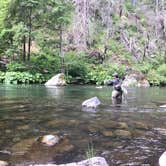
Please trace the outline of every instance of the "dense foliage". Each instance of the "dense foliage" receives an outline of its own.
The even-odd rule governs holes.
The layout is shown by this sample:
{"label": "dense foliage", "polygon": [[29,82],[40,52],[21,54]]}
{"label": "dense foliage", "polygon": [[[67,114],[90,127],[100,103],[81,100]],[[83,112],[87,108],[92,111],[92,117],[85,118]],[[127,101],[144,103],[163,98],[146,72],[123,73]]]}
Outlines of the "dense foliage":
{"label": "dense foliage", "polygon": [[52,76],[60,72],[65,72],[68,83],[97,84],[104,84],[104,80],[111,79],[114,72],[118,72],[121,77],[128,73],[128,69],[133,72],[140,72],[144,74],[152,85],[166,85],[166,32],[166,13],[164,9],[165,4],[163,0],[153,1],[149,0],[137,1],[130,0],[122,1],[100,0],[96,1],[92,0],[75,0],[71,1],[67,0],[0,0],[0,83],[11,83],[15,84],[20,83],[43,83]]}

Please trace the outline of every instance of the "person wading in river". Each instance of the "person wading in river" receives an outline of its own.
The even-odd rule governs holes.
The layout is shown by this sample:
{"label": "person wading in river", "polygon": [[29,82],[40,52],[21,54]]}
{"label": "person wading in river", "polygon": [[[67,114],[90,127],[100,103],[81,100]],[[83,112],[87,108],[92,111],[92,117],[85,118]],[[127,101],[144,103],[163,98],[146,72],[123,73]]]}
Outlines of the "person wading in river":
{"label": "person wading in river", "polygon": [[106,85],[113,86],[112,97],[113,100],[117,100],[117,103],[121,103],[122,99],[123,90],[122,89],[121,85],[121,81],[117,73],[114,73],[113,76],[113,80],[109,80],[105,83],[108,84]]}

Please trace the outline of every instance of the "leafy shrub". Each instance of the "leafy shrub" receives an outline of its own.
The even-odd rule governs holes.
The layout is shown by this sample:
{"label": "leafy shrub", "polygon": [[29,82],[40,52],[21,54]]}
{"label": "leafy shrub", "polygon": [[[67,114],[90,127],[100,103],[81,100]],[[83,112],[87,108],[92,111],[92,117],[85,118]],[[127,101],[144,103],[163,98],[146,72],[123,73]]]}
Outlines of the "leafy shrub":
{"label": "leafy shrub", "polygon": [[8,64],[7,65],[7,71],[18,71],[22,72],[27,70],[26,65],[20,62],[14,61],[13,61]]}
{"label": "leafy shrub", "polygon": [[59,55],[57,54],[53,54],[49,52],[44,52],[39,55],[33,56],[31,59],[32,67],[33,67],[31,71],[34,72],[36,72],[45,73],[43,72],[47,71],[47,73],[51,74],[59,72],[61,64]]}
{"label": "leafy shrub", "polygon": [[88,71],[88,65],[82,56],[79,56],[74,53],[75,52],[72,52],[68,53],[65,57],[65,65],[66,75],[70,77],[67,78],[71,77],[69,78],[75,77],[79,77],[83,79],[85,79],[86,76]]}
{"label": "leafy shrub", "polygon": [[6,72],[5,76],[4,83],[9,84],[17,84],[22,83],[26,84],[33,83],[41,83],[45,82],[45,79],[42,74],[38,73],[34,74],[34,75],[28,72]]}
{"label": "leafy shrub", "polygon": [[155,86],[164,85],[166,84],[166,77],[162,75],[160,75],[157,71],[153,70],[150,70],[148,73],[147,77],[149,82],[150,82],[150,84]]}
{"label": "leafy shrub", "polygon": [[144,63],[136,64],[135,63],[135,67],[134,65],[135,70],[141,71],[142,73],[147,74],[153,67],[153,65],[149,63],[143,62]]}
{"label": "leafy shrub", "polygon": [[165,76],[166,78],[166,64],[163,64],[159,66],[157,70],[158,74],[162,75],[160,76]]}
{"label": "leafy shrub", "polygon": [[113,73],[117,72],[121,78],[122,77],[123,77],[125,69],[124,67],[119,65],[120,64],[111,64],[111,65],[103,67],[104,66],[100,65],[90,70],[90,72],[88,72],[88,82],[90,83],[94,83],[98,85],[104,84],[105,79],[106,80],[108,80],[112,79],[112,77]]}
{"label": "leafy shrub", "polygon": [[0,83],[4,83],[3,82],[5,78],[5,73],[0,71]]}

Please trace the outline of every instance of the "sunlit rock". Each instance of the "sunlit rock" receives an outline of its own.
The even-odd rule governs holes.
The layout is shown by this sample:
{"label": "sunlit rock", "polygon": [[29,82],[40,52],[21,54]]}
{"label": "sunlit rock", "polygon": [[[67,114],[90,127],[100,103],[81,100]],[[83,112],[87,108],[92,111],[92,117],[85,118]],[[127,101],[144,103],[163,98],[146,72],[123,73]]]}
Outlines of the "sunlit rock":
{"label": "sunlit rock", "polygon": [[91,98],[87,100],[85,100],[82,104],[83,107],[91,108],[95,108],[101,104],[100,100],[96,97],[92,97],[94,98]]}
{"label": "sunlit rock", "polygon": [[102,131],[102,134],[107,137],[112,137],[113,136],[113,132],[111,131]]}
{"label": "sunlit rock", "polygon": [[134,122],[133,124],[134,128],[143,130],[147,130],[148,128],[148,127],[145,123],[139,122]]}
{"label": "sunlit rock", "polygon": [[162,105],[160,105],[160,108],[166,108],[166,104]]}
{"label": "sunlit rock", "polygon": [[0,160],[0,166],[8,166],[9,164],[5,161]]}
{"label": "sunlit rock", "polygon": [[62,86],[66,85],[65,76],[63,73],[60,73],[54,76],[49,80],[45,83],[45,86]]}
{"label": "sunlit rock", "polygon": [[63,164],[58,165],[54,164],[44,164],[46,165],[42,164],[29,165],[32,166],[108,166],[108,164],[105,159],[106,158],[100,157],[94,157],[92,158],[78,162],[76,163],[77,162],[73,163]]}
{"label": "sunlit rock", "polygon": [[128,75],[127,75],[124,80],[122,84],[123,87],[132,87],[130,86],[139,87],[149,87],[150,86],[149,82],[145,79],[144,75],[139,73],[136,74],[136,73]]}
{"label": "sunlit rock", "polygon": [[60,139],[57,135],[47,135],[43,136],[43,137],[41,141],[42,143],[48,146],[53,146],[58,143],[59,143]]}
{"label": "sunlit rock", "polygon": [[131,138],[131,133],[129,131],[123,130],[116,130],[114,133],[115,136],[118,137],[127,138]]}
{"label": "sunlit rock", "polygon": [[166,166],[166,151],[160,156],[159,161],[159,166]]}

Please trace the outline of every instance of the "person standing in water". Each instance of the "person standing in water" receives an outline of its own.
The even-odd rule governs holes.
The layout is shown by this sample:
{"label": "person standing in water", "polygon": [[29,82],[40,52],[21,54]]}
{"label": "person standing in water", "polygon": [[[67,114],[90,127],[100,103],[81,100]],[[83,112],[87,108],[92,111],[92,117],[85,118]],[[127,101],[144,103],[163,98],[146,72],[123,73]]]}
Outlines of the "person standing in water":
{"label": "person standing in water", "polygon": [[113,80],[109,80],[105,83],[109,86],[113,86],[112,97],[113,100],[117,100],[118,103],[121,103],[122,101],[122,97],[123,91],[121,85],[122,82],[121,81],[119,77],[118,73],[114,73],[113,76]]}

